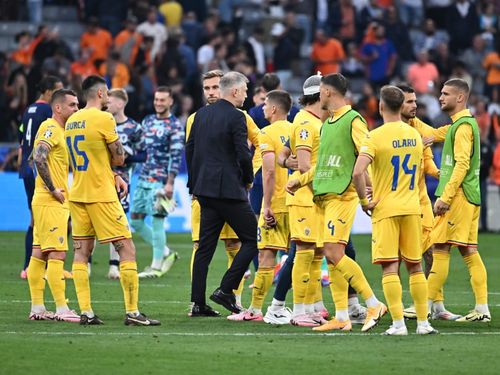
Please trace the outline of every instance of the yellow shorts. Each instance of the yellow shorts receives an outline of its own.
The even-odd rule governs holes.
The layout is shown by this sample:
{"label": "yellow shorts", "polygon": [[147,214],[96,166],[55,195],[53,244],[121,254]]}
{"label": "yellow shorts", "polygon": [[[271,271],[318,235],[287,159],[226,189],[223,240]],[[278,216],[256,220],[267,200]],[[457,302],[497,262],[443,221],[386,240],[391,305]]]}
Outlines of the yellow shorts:
{"label": "yellow shorts", "polygon": [[356,196],[347,198],[345,197],[323,199],[317,199],[317,203],[320,209],[320,212],[324,212],[323,221],[319,223],[321,224],[320,230],[322,234],[322,242],[329,243],[338,243],[347,244],[355,217],[357,207],[359,203],[359,198]]}
{"label": "yellow shorts", "polygon": [[[199,242],[199,236],[201,213],[201,209],[198,200],[191,200],[191,216],[192,238],[192,242]],[[228,223],[225,223],[223,227],[219,238],[222,240],[229,239],[238,239],[238,237],[234,231],[229,225]]]}
{"label": "yellow shorts", "polygon": [[319,229],[318,222],[319,210],[317,206],[315,205],[309,207],[305,206],[297,206],[293,205],[288,207],[289,213],[290,230],[291,240],[317,244],[318,236]]}
{"label": "yellow shorts", "polygon": [[422,216],[422,253],[425,253],[429,249],[432,244],[430,235],[431,233],[434,221],[434,216],[432,206],[429,200],[429,203],[425,205],[421,204]]}
{"label": "yellow shorts", "polygon": [[68,251],[68,246],[67,236],[68,228],[68,221],[70,212],[68,208],[53,206],[43,206],[33,205],[32,209],[34,221],[33,238],[33,248],[39,249],[43,252],[56,251]]}
{"label": "yellow shorts", "polygon": [[128,238],[132,237],[129,227],[128,221],[122,206],[118,200],[110,202],[83,203],[79,202],[70,202],[70,209],[72,221],[72,237],[76,240],[95,238],[96,236],[100,243],[106,243]]}
{"label": "yellow shorts", "polygon": [[431,240],[433,244],[438,243],[446,243],[458,246],[477,247],[478,231],[480,208],[468,202],[462,191],[459,191],[453,199],[450,205],[450,210],[443,215],[435,218],[434,224],[431,235]]}
{"label": "yellow shorts", "polygon": [[402,215],[379,220],[372,225],[372,262],[377,263],[392,262],[399,261],[400,257],[407,262],[416,263],[420,262],[422,257],[421,239],[422,235],[421,219],[421,215]]}
{"label": "yellow shorts", "polygon": [[275,216],[278,224],[273,228],[266,228],[262,214],[259,218],[257,232],[257,239],[258,249],[284,250],[287,251],[289,247],[289,243],[290,233],[288,219],[288,213],[284,212],[285,213],[276,213]]}

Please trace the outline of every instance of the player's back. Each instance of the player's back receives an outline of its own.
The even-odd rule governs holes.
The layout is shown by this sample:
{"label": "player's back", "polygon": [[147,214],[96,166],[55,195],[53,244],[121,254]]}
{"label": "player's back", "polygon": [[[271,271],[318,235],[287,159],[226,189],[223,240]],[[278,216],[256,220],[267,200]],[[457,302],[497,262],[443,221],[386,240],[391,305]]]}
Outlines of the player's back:
{"label": "player's back", "polygon": [[[287,211],[285,202],[287,194],[285,188],[288,178],[288,173],[287,169],[281,167],[277,164],[278,160],[278,156],[285,143],[289,140],[291,125],[288,121],[283,120],[281,121],[277,121],[261,130],[259,137],[259,145],[262,155],[268,152],[273,152],[275,156],[275,183],[271,207],[275,213]],[[265,178],[263,174],[263,180]]]}
{"label": "player's back", "polygon": [[420,172],[423,149],[421,138],[417,131],[402,121],[387,123],[369,133],[367,141],[361,149],[361,153],[366,153],[373,159],[372,168],[373,192],[373,199],[379,202],[373,212],[373,221],[394,216],[416,214],[420,214],[418,181]]}
{"label": "player's back", "polygon": [[[315,166],[317,161],[320,138],[320,132],[322,124],[322,120],[310,112],[303,109],[297,113],[294,119],[290,133],[290,147],[292,155],[297,155],[297,149],[310,150],[310,165],[312,169]],[[310,206],[314,203],[312,202],[313,194],[311,189],[299,189],[294,196],[287,194],[287,205]],[[294,171],[290,176],[291,179],[300,177],[300,171]]]}
{"label": "player's back", "polygon": [[22,136],[22,157],[20,170],[19,174],[21,178],[33,177],[33,172],[28,162],[29,157],[32,153],[36,135],[41,124],[41,123],[52,116],[52,111],[50,105],[44,101],[37,101],[29,106],[24,112],[22,120],[22,125],[23,129],[21,134]]}
{"label": "player's back", "polygon": [[65,137],[70,157],[74,177],[70,192],[70,201],[87,203],[100,202],[110,202],[117,199],[117,193],[115,189],[113,173],[111,167],[111,155],[108,149],[108,145],[118,140],[115,121],[112,114],[93,108],[79,110],[67,120],[65,128]]}

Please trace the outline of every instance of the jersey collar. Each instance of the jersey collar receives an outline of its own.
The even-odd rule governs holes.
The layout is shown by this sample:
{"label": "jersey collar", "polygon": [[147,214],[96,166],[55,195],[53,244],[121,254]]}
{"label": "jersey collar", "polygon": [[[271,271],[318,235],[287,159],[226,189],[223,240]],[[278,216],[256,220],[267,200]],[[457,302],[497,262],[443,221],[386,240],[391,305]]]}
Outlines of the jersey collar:
{"label": "jersey collar", "polygon": [[452,116],[451,115],[452,122],[455,122],[462,117],[472,117],[472,116],[469,109],[465,109],[457,113]]}
{"label": "jersey collar", "polygon": [[333,112],[333,116],[331,117],[330,118],[331,121],[336,120],[341,117],[350,110],[351,110],[351,105],[344,105]]}

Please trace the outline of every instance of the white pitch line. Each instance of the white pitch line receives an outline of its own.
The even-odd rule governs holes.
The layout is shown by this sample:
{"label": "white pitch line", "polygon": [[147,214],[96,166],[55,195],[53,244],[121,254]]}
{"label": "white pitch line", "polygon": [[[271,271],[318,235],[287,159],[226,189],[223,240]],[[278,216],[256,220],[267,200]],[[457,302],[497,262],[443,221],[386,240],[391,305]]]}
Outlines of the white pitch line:
{"label": "white pitch line", "polygon": [[[169,336],[200,337],[210,336],[233,337],[260,337],[264,336],[271,337],[296,337],[305,336],[312,337],[339,336],[343,337],[358,336],[378,336],[381,334],[375,333],[310,333],[306,332],[302,333],[272,333],[268,332],[262,333],[254,333],[250,332],[242,333],[218,333],[188,332],[60,332],[38,331],[32,332],[6,331],[0,334],[19,335],[59,336],[72,336],[76,335],[85,336]],[[459,332],[444,332],[434,337],[445,336],[458,336],[462,335],[469,336],[495,336],[500,335],[500,331],[484,332],[457,331]],[[409,334],[413,336],[417,334]]]}

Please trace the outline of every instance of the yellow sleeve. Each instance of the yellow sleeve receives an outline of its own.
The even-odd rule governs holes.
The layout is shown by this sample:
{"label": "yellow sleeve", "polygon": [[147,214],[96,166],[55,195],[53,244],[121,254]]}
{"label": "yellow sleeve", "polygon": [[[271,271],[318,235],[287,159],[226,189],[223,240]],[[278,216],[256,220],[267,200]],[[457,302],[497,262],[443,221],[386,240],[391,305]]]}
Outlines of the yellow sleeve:
{"label": "yellow sleeve", "polygon": [[196,113],[193,113],[187,118],[186,123],[186,128],[185,132],[186,136],[186,142],[187,142],[189,137],[192,126],[194,119]]}
{"label": "yellow sleeve", "polygon": [[359,118],[355,118],[352,123],[352,138],[356,148],[358,152],[359,152],[363,143],[366,138],[368,131],[366,124]]}
{"label": "yellow sleeve", "polygon": [[99,120],[100,126],[97,131],[102,135],[104,139],[107,144],[111,144],[119,139],[116,128],[116,123],[113,117],[110,113],[102,112],[100,116],[102,118]]}
{"label": "yellow sleeve", "polygon": [[248,139],[256,149],[259,147],[259,134],[260,130],[257,126],[252,118],[244,111],[243,111],[245,115],[247,128],[248,138]]}
{"label": "yellow sleeve", "polygon": [[315,173],[316,166],[311,167],[308,171],[304,173],[297,177],[300,183],[300,186],[305,186],[312,182],[314,177]]}
{"label": "yellow sleeve", "polygon": [[296,149],[301,149],[299,148],[311,150],[313,145],[314,137],[314,130],[313,125],[308,121],[305,122],[293,127],[293,136],[295,140]]}
{"label": "yellow sleeve", "polygon": [[471,126],[467,124],[462,124],[457,130],[455,134],[454,151],[455,166],[449,181],[446,185],[442,195],[440,199],[446,203],[450,204],[458,189],[461,185],[470,166],[470,159],[472,151],[473,141],[473,135]]}
{"label": "yellow sleeve", "polygon": [[435,178],[439,178],[439,170],[435,164],[431,148],[430,147],[426,147],[423,152],[424,166],[424,171],[425,175],[429,175],[435,177]]}
{"label": "yellow sleeve", "polygon": [[444,142],[445,137],[448,130],[451,125],[447,125],[439,127],[440,128],[435,128],[427,124],[418,118],[413,118],[413,124],[414,128],[419,132],[421,136],[426,137],[434,137],[434,142]]}
{"label": "yellow sleeve", "polygon": [[360,148],[359,149],[359,153],[368,156],[372,161],[375,157],[376,153],[376,143],[373,138],[373,134],[368,134],[365,138]]}
{"label": "yellow sleeve", "polygon": [[270,136],[266,132],[260,131],[258,139],[259,143],[259,148],[261,155],[265,154],[267,152],[274,152],[275,150],[274,144]]}
{"label": "yellow sleeve", "polygon": [[43,122],[40,126],[35,139],[35,147],[41,142],[45,143],[50,148],[51,148],[57,144],[57,138],[53,130],[51,130],[46,122]]}

